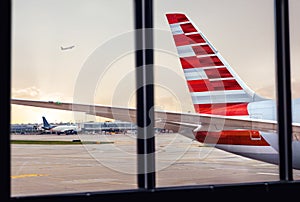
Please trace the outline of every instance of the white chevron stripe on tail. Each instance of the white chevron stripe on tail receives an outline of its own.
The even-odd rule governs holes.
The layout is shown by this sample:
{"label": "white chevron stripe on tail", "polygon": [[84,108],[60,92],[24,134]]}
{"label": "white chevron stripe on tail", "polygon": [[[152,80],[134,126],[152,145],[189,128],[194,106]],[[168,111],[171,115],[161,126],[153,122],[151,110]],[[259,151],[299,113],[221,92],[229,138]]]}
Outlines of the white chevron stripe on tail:
{"label": "white chevron stripe on tail", "polygon": [[248,103],[255,101],[263,100],[265,99],[257,95],[242,81],[225,60],[204,35],[186,15],[182,13],[169,13],[166,14],[177,50],[182,68],[184,73],[194,106],[196,112],[202,113],[217,114],[235,116],[243,116],[248,115]]}

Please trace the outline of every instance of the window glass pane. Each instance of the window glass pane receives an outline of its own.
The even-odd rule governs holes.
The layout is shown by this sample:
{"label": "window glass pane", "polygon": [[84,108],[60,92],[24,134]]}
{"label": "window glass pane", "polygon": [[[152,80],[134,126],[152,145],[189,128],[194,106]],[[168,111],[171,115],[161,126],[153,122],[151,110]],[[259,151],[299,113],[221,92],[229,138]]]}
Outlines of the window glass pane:
{"label": "window glass pane", "polygon": [[[164,127],[170,129],[165,133],[156,133],[157,149],[157,186],[195,185],[271,181],[278,181],[278,137],[276,131],[263,131],[253,127],[245,129],[247,123],[241,122],[234,124],[213,118],[202,117],[201,122],[198,114],[225,116],[229,118],[264,120],[276,120],[276,103],[274,45],[274,8],[273,1],[222,0],[206,1],[191,0],[185,1],[155,1],[155,62],[156,108],[162,111],[158,127]],[[171,114],[166,111],[177,111]]]}
{"label": "window glass pane", "polygon": [[[299,125],[300,120],[298,115],[300,107],[300,82],[299,78],[300,72],[300,58],[299,60],[300,52],[300,40],[299,36],[300,32],[300,27],[298,21],[299,17],[300,2],[295,0],[291,0],[293,1],[289,1],[290,21],[290,39],[291,61],[291,73],[292,95],[292,110],[293,122]],[[300,155],[299,157],[300,149],[300,133],[296,131],[293,131],[293,140],[292,144],[293,154],[293,162],[294,166],[293,175],[295,180],[300,180]]]}
{"label": "window glass pane", "polygon": [[[135,84],[134,63],[133,4],[131,0],[95,0],[91,1],[77,0],[25,0],[14,0],[12,14],[12,98],[22,99],[13,101],[11,113],[11,137],[12,141],[11,170],[11,190],[12,196],[21,196],[85,192],[126,189],[136,188],[136,168],[135,125],[127,114],[119,117],[118,109],[94,106],[99,105],[125,107],[134,106],[134,92]],[[26,106],[25,100],[43,101],[42,106],[32,107],[38,104],[34,102],[26,103],[32,106]],[[88,104],[93,106],[73,105],[65,103],[75,103]],[[43,115],[50,125],[45,124],[43,129]],[[52,130],[48,130],[51,125],[60,125]],[[73,124],[78,128],[69,128]]]}

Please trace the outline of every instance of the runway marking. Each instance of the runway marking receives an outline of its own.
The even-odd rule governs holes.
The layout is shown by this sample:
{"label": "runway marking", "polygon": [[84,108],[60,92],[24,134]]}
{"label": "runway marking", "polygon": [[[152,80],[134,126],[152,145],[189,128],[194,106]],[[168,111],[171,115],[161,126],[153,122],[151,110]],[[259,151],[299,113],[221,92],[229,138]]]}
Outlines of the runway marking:
{"label": "runway marking", "polygon": [[34,177],[45,176],[49,176],[46,174],[21,174],[23,175],[19,175],[11,176],[12,179],[24,178],[29,177]]}
{"label": "runway marking", "polygon": [[62,183],[71,184],[86,184],[93,183],[97,183],[101,182],[99,183],[114,184],[118,184],[125,185],[123,184],[132,185],[137,185],[135,184],[128,183],[116,182],[115,179],[78,179],[76,180],[63,181]]}
{"label": "runway marking", "polygon": [[91,183],[100,182],[104,182],[109,180],[111,179],[76,179],[74,180],[64,181],[61,183],[74,184],[78,184]]}
{"label": "runway marking", "polygon": [[256,174],[267,175],[280,175],[277,173],[271,173],[263,172],[259,172]]}

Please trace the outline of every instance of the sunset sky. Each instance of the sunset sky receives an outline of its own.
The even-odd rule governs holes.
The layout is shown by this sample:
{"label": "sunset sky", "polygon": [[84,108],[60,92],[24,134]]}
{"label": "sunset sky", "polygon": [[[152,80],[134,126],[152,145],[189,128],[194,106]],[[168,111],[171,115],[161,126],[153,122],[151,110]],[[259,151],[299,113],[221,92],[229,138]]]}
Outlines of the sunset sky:
{"label": "sunset sky", "polygon": [[[134,106],[135,98],[134,46],[133,31],[134,27],[133,4],[131,0],[41,0],[13,0],[12,49],[12,97],[36,100],[71,102],[75,101],[118,106]],[[193,110],[190,96],[184,79],[183,74],[165,15],[168,12],[185,12],[206,36],[249,87],[261,95],[275,99],[275,76],[274,11],[273,0],[171,0],[155,0],[154,4],[155,74],[156,95],[155,104],[157,108],[166,110],[187,111]],[[71,112],[56,110],[12,105],[11,116],[11,123],[41,123],[43,115],[51,122],[58,122],[98,120],[91,116],[82,115],[80,120]],[[300,28],[298,20],[300,16],[300,1],[290,0],[290,9],[291,54],[293,97],[300,97]],[[75,45],[73,49],[61,50],[61,47],[69,47]]]}

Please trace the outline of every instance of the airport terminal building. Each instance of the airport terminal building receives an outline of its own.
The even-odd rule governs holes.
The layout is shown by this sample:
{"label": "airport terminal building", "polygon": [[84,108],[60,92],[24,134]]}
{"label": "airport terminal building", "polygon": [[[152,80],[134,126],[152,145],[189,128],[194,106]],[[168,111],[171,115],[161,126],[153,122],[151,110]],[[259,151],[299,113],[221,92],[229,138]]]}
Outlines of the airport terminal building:
{"label": "airport terminal building", "polygon": [[11,134],[22,134],[37,133],[38,131],[38,129],[37,124],[11,124],[10,130],[11,132]]}

